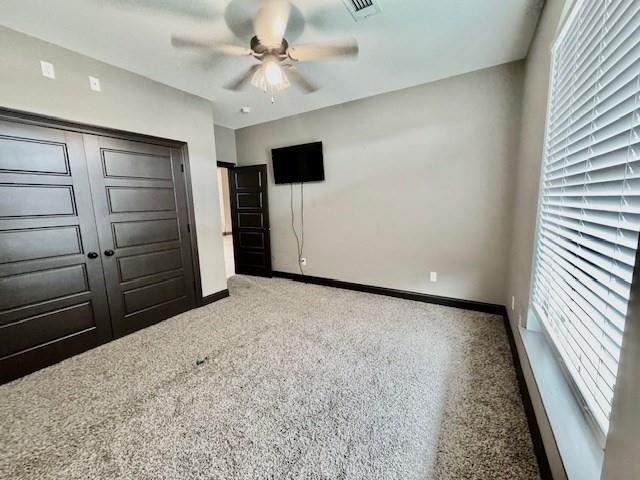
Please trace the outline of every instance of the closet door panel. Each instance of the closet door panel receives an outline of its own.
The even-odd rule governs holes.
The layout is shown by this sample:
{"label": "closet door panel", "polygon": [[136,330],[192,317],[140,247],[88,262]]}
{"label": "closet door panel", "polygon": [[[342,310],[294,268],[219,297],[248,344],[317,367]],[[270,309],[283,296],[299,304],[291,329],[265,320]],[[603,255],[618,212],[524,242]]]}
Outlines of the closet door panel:
{"label": "closet door panel", "polygon": [[115,336],[121,336],[195,307],[195,293],[190,244],[185,186],[182,171],[182,155],[179,149],[150,144],[89,135],[84,135],[84,141],[87,154],[94,208],[96,215],[110,309]]}
{"label": "closet door panel", "polygon": [[8,381],[112,339],[102,266],[99,256],[88,255],[99,251],[99,247],[83,144],[82,136],[76,133],[0,120],[0,382]]}

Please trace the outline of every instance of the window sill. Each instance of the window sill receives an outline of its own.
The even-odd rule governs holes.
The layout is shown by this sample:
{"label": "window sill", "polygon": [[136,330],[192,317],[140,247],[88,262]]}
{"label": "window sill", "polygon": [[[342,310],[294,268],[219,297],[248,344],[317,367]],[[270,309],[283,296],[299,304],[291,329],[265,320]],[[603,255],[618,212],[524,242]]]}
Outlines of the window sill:
{"label": "window sill", "polygon": [[568,480],[600,480],[603,458],[603,451],[597,442],[596,437],[582,411],[544,335],[540,332],[519,328],[519,333],[526,351],[536,384],[553,433]]}

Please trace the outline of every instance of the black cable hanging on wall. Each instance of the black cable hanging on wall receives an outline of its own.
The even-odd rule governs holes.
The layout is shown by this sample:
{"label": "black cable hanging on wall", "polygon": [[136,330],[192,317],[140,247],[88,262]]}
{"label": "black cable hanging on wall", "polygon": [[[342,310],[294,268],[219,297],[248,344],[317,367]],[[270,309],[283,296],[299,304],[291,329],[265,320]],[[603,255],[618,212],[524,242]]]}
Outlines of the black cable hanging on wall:
{"label": "black cable hanging on wall", "polygon": [[290,196],[291,218],[291,226],[296,240],[297,250],[297,262],[301,275],[304,275],[301,260],[303,256],[304,246],[304,192],[303,181],[300,184],[301,208],[301,234],[299,236],[295,226],[295,219],[293,199],[293,183],[290,184]]}

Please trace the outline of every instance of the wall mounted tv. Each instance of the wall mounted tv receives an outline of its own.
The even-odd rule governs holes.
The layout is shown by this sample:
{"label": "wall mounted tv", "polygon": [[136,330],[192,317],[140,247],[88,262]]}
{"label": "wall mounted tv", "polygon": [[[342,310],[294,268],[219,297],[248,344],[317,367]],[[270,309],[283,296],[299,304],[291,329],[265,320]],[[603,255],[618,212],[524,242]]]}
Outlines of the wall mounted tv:
{"label": "wall mounted tv", "polygon": [[274,175],[274,183],[281,184],[324,181],[325,177],[324,174],[322,142],[315,142],[306,144],[286,147],[282,148],[272,149],[272,160]]}

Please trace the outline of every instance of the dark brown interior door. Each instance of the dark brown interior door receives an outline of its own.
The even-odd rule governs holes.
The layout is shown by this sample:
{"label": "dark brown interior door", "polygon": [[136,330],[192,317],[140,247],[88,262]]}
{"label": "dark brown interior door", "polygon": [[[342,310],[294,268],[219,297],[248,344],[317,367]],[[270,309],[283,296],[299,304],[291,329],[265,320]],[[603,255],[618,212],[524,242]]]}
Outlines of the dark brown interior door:
{"label": "dark brown interior door", "polygon": [[81,134],[16,123],[0,121],[0,382],[5,382],[110,340],[112,336],[96,229],[82,139]]}
{"label": "dark brown interior door", "polygon": [[231,206],[235,267],[236,273],[272,277],[267,187],[267,165],[257,165],[252,166],[236,167],[229,170],[229,176],[231,199]]}
{"label": "dark brown interior door", "polygon": [[180,149],[85,134],[84,139],[88,160],[90,180],[114,335],[119,337],[195,307],[195,288],[190,243],[186,190],[183,177],[182,154]]}

